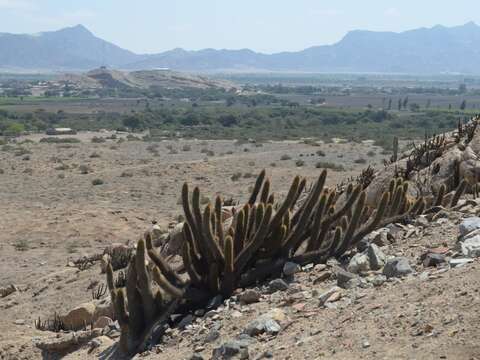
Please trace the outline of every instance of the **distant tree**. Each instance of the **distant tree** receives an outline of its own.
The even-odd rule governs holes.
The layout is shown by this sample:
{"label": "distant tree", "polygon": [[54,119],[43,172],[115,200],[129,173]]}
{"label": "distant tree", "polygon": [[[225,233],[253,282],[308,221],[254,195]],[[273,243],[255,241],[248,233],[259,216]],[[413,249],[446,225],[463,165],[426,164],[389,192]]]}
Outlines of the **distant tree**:
{"label": "distant tree", "polygon": [[459,90],[458,88],[459,93],[463,94],[467,92],[467,88],[465,83],[463,83],[459,85]]}
{"label": "distant tree", "polygon": [[25,128],[23,124],[18,123],[14,122],[15,123],[10,123],[6,128],[3,135],[8,136],[18,136],[23,132],[25,131]]}
{"label": "distant tree", "polygon": [[406,109],[407,109],[407,107],[409,100],[408,96],[407,95],[403,101],[403,108]]}
{"label": "distant tree", "polygon": [[428,98],[426,105],[427,110],[429,107],[430,109],[431,104],[431,100],[429,99]]}
{"label": "distant tree", "polygon": [[452,108],[452,104],[449,104],[448,109],[451,110]]}
{"label": "distant tree", "polygon": [[410,106],[410,111],[414,112],[418,112],[420,109],[420,105],[416,103],[411,103]]}
{"label": "distant tree", "polygon": [[388,104],[388,110],[391,110],[392,108],[392,100],[390,97]]}
{"label": "distant tree", "polygon": [[221,115],[218,120],[224,127],[230,127],[236,125],[237,125],[238,121],[234,114],[229,114],[227,115]]}
{"label": "distant tree", "polygon": [[400,111],[402,108],[402,101],[401,97],[398,101],[398,110]]}
{"label": "distant tree", "polygon": [[466,108],[466,100],[463,100],[460,106],[460,110],[464,111]]}
{"label": "distant tree", "polygon": [[143,121],[137,116],[130,115],[122,120],[124,126],[129,128],[135,131],[141,129],[143,126]]}

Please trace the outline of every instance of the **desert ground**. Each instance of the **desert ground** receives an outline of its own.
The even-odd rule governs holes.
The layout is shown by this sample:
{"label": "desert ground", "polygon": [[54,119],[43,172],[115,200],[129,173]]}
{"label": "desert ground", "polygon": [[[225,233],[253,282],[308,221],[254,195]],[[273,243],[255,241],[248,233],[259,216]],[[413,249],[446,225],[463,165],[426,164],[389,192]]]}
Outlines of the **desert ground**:
{"label": "desert ground", "polygon": [[[53,334],[35,329],[34,320],[50,318],[56,313],[64,314],[74,307],[92,299],[91,288],[106,281],[97,264],[82,271],[73,264],[76,259],[101,253],[113,243],[133,244],[155,221],[166,231],[181,220],[180,191],[184,182],[200,187],[206,202],[218,194],[240,202],[245,200],[257,174],[265,168],[275,190],[282,195],[287,190],[293,176],[300,173],[311,181],[319,175],[318,161],[344,165],[344,171],[329,171],[327,186],[332,186],[357,174],[369,164],[381,168],[383,159],[382,149],[367,143],[340,143],[314,144],[302,141],[288,142],[240,143],[233,141],[167,140],[153,143],[140,141],[118,141],[124,134],[100,143],[92,143],[92,137],[111,137],[112,133],[82,133],[76,136],[82,142],[69,144],[38,143],[39,136],[18,139],[18,144],[3,149],[0,153],[0,247],[1,259],[0,288],[14,284],[18,291],[0,299],[0,359],[57,358],[35,347],[35,342]],[[155,359],[208,359],[216,347],[240,334],[248,322],[273,309],[280,309],[283,314],[282,331],[276,336],[262,335],[249,347],[250,359],[480,359],[480,265],[478,261],[456,268],[425,268],[419,259],[428,249],[436,249],[449,257],[454,255],[461,218],[475,215],[478,209],[470,206],[467,210],[449,212],[425,225],[402,228],[382,250],[389,255],[402,255],[410,259],[415,272],[404,279],[391,279],[376,285],[335,290],[335,298],[323,306],[319,305],[319,296],[335,286],[334,263],[305,269],[290,280],[288,290],[271,293],[266,283],[256,289],[261,295],[260,301],[242,305],[236,296],[209,315],[197,314],[185,329],[172,329],[161,343],[148,352],[137,356]],[[107,341],[96,348],[85,346],[57,357],[66,359],[117,358],[107,350],[111,343]],[[205,338],[214,330],[219,333],[213,340]],[[371,271],[370,278],[379,275]],[[357,163],[364,158],[367,163]]]}

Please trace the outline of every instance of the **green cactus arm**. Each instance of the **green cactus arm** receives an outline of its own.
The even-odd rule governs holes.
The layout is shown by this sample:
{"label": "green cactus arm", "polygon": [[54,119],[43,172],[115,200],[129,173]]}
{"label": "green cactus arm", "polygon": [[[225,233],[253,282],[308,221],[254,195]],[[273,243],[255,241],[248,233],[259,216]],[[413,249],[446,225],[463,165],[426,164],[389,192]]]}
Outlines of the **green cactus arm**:
{"label": "green cactus arm", "polygon": [[262,170],[258,176],[255,183],[252,193],[248,201],[248,204],[252,205],[255,203],[263,183],[266,175],[266,171],[264,170]]}

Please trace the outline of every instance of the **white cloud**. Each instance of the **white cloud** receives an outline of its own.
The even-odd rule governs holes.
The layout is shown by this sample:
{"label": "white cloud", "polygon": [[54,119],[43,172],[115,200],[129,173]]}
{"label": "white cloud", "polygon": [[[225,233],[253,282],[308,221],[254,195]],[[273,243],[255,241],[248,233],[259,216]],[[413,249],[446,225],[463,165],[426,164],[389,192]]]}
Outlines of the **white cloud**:
{"label": "white cloud", "polygon": [[401,15],[399,9],[392,7],[393,8],[389,8],[384,12],[385,16],[393,17],[397,17]]}
{"label": "white cloud", "polygon": [[0,9],[8,10],[25,11],[33,11],[37,9],[37,5],[34,2],[26,0],[0,0]]}

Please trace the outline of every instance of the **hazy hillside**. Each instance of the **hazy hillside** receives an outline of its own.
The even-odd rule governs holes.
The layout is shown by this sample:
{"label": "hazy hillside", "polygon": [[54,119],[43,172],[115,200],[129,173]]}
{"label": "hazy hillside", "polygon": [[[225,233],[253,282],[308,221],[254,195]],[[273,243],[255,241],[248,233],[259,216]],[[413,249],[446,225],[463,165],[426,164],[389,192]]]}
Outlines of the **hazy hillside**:
{"label": "hazy hillside", "polygon": [[354,31],[350,32],[340,41],[333,45],[312,47],[299,52],[286,52],[269,55],[258,53],[247,49],[237,50],[220,50],[208,49],[197,51],[189,51],[177,49],[154,55],[138,55],[97,38],[84,27],[80,25],[75,27],[36,35],[22,35],[0,34],[0,68],[11,69],[80,70],[104,65],[131,70],[165,68],[188,71],[256,71],[260,70],[275,71],[338,72],[435,73],[465,73],[480,74],[480,27],[473,22],[461,26],[449,28],[441,26],[413,30],[401,33],[386,32]]}
{"label": "hazy hillside", "polygon": [[131,71],[133,72],[105,69],[102,68],[93,70],[83,74],[65,74],[61,76],[60,80],[66,80],[80,88],[134,88],[138,89],[161,88],[177,89],[194,88],[200,89],[219,88],[231,89],[232,84],[226,81],[218,80],[213,80],[206,77],[193,75],[171,71],[157,70],[153,70]]}
{"label": "hazy hillside", "polygon": [[15,70],[27,69],[32,70],[76,70],[89,69],[103,65],[118,67],[136,61],[142,57],[96,37],[82,25],[51,32],[47,32],[31,35],[23,34],[19,35],[4,33],[0,33],[0,68]]}

